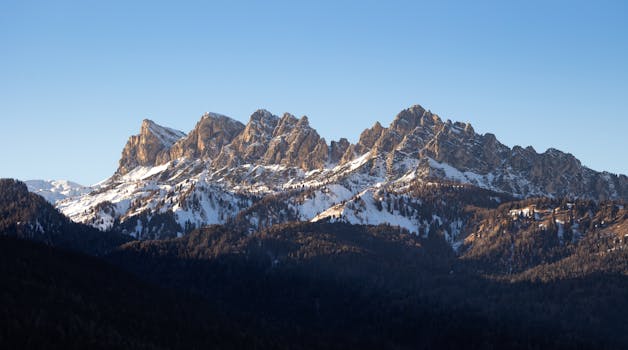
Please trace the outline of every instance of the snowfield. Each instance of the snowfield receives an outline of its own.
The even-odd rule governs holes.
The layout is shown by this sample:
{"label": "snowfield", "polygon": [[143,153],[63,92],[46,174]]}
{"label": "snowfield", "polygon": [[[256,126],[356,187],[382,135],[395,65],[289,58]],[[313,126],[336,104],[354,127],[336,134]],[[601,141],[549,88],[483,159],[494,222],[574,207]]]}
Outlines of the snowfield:
{"label": "snowfield", "polygon": [[90,187],[81,185],[70,181],[62,180],[27,180],[25,182],[30,192],[40,195],[52,204],[54,204],[59,201],[69,198],[76,197],[89,193],[93,189]]}

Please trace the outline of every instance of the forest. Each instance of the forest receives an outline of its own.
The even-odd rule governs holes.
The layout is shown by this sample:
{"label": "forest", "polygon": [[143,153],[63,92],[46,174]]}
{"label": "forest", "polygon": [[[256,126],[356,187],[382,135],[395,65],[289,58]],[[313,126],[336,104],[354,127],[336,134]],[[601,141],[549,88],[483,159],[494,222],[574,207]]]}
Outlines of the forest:
{"label": "forest", "polygon": [[[18,182],[0,181],[0,282],[0,343],[3,348],[80,348],[187,349],[191,348],[324,349],[368,348],[401,349],[625,349],[628,345],[628,253],[625,236],[627,215],[623,205],[613,202],[539,198],[482,206],[484,199],[451,209],[466,216],[465,244],[455,252],[438,226],[429,235],[417,235],[389,225],[369,226],[332,222],[289,222],[251,231],[236,225],[203,227],[179,238],[138,241],[116,232],[102,232],[69,221],[39,197],[30,193]],[[437,205],[441,196],[425,197],[425,203]],[[455,189],[464,196],[471,196],[473,189]]]}

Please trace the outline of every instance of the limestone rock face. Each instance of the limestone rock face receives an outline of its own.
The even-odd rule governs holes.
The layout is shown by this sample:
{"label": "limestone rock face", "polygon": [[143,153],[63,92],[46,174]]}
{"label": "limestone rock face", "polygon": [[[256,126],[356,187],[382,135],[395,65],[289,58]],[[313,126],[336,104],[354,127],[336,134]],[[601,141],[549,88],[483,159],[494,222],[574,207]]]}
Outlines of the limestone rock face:
{"label": "limestone rock face", "polygon": [[504,160],[510,155],[510,149],[497,141],[493,134],[482,135],[476,134],[473,129],[469,124],[457,123],[452,123],[448,121],[439,125],[434,130],[434,135],[419,153],[421,157],[429,157],[441,163],[454,164],[456,168],[462,171],[472,171],[477,173],[484,174],[501,165]]}
{"label": "limestone rock face", "polygon": [[123,175],[138,166],[155,166],[162,153],[166,151],[176,142],[185,136],[183,132],[161,126],[146,118],[142,123],[139,134],[130,137],[123,150],[117,173]]}
{"label": "limestone rock face", "polygon": [[387,129],[382,126],[379,122],[376,122],[372,128],[364,130],[361,134],[358,142],[354,148],[354,152],[359,155],[370,151],[375,145],[378,141],[382,135]]}
{"label": "limestone rock face", "polygon": [[290,146],[287,139],[293,131],[299,120],[291,114],[285,113],[279,121],[277,126],[273,132],[271,140],[269,142],[268,147],[262,159],[261,163],[266,165],[275,164],[281,164],[285,165],[287,162],[283,160]]}
{"label": "limestone rock face", "polygon": [[435,130],[442,125],[440,118],[418,105],[416,105],[400,112],[395,118],[389,127],[385,128],[378,122],[371,128],[366,130],[361,134],[358,142],[355,146],[350,148],[344,156],[342,161],[346,162],[355,157],[372,151],[373,155],[385,155],[395,151],[418,155],[419,150],[433,137]]}
{"label": "limestone rock face", "polygon": [[[628,177],[592,170],[581,164],[573,155],[552,149],[539,153],[531,147],[508,147],[500,143],[494,134],[477,134],[470,124],[445,120],[418,105],[399,112],[387,128],[378,123],[362,132],[358,142],[352,145],[346,138],[328,143],[310,125],[307,117],[298,118],[287,113],[279,117],[265,110],[254,111],[246,125],[219,114],[205,114],[189,134],[162,127],[149,120],[144,120],[139,134],[131,137],[124,148],[117,173],[109,179],[96,186],[87,194],[58,201],[56,205],[75,221],[86,223],[104,230],[116,228],[142,239],[169,237],[204,225],[232,223],[241,220],[255,230],[276,223],[298,220],[350,219],[352,223],[370,224],[407,222],[409,226],[427,234],[432,224],[417,216],[424,204],[421,193],[433,195],[431,188],[449,188],[454,191],[465,188],[484,189],[466,193],[490,196],[487,200],[497,203],[516,197],[541,197],[628,200]],[[441,220],[455,220],[439,215],[439,222],[453,244],[461,228]],[[435,217],[428,209],[427,219],[434,223]],[[450,186],[451,182],[467,184],[463,186]],[[410,207],[407,200],[416,201]]]}
{"label": "limestone rock face", "polygon": [[328,147],[326,143],[313,128],[310,127],[308,118],[305,116],[299,119],[290,114],[285,113],[279,122],[277,127],[274,132],[267,151],[263,158],[263,163],[269,165],[274,164],[278,164],[290,167],[298,167],[306,170],[310,170],[323,167],[328,159]]}
{"label": "limestone rock face", "polygon": [[342,138],[338,141],[331,141],[329,152],[329,159],[332,164],[338,164],[342,159],[351,145],[349,141],[345,138]]}
{"label": "limestone rock face", "polygon": [[206,113],[197,124],[187,137],[174,144],[167,154],[160,159],[162,163],[183,157],[192,159],[196,158],[212,160],[219,155],[223,147],[229,143],[245,129],[242,123],[223,115],[212,113]]}
{"label": "limestone rock face", "polygon": [[[400,112],[387,129],[378,123],[363,132],[357,144],[348,147],[340,161],[341,165],[369,152],[372,159],[380,159],[385,163],[387,177],[401,176],[415,165],[417,174],[430,177],[452,177],[459,181],[479,181],[486,186],[502,191],[523,196],[534,194],[542,195],[548,193],[557,196],[568,196],[575,193],[585,193],[588,198],[626,198],[628,189],[628,178],[606,173],[599,173],[585,167],[573,156],[554,149],[539,154],[531,147],[523,148],[516,145],[512,150],[498,141],[495,135],[488,133],[484,135],[476,133],[471,125],[467,123],[443,121],[436,115],[420,106],[416,105]],[[457,174],[449,174],[429,161],[429,159],[452,168]]]}
{"label": "limestone rock face", "polygon": [[232,167],[242,164],[253,164],[261,160],[264,156],[267,150],[275,129],[279,122],[279,118],[267,111],[261,109],[252,114],[249,121],[241,133],[235,137],[231,143],[223,148],[216,160],[216,166],[222,166]]}
{"label": "limestone rock face", "polygon": [[280,118],[265,110],[257,110],[251,117],[243,131],[229,144],[224,146],[216,160],[215,165],[219,167],[231,167],[245,164],[278,165],[300,168],[304,170],[311,170],[325,167],[329,159],[330,149],[326,142],[310,125],[307,117],[297,118],[287,112]]}
{"label": "limestone rock face", "polygon": [[[223,178],[227,175],[234,179],[258,176],[254,182],[272,180],[274,186],[299,174],[299,169],[308,172],[312,170],[331,170],[364,156],[357,164],[364,164],[365,174],[391,180],[414,173],[410,176],[443,178],[464,182],[523,197],[536,195],[577,196],[600,199],[613,198],[628,198],[628,180],[626,176],[593,171],[584,166],[572,155],[553,149],[538,154],[532,147],[523,148],[518,146],[510,148],[500,143],[493,134],[478,134],[469,123],[444,121],[437,115],[416,104],[398,113],[388,127],[384,127],[378,122],[362,132],[358,142],[353,145],[345,138],[328,143],[310,125],[307,117],[298,118],[288,112],[279,117],[263,109],[254,112],[246,125],[220,114],[205,114],[189,134],[160,126],[149,120],[144,120],[139,134],[131,137],[125,146],[117,173],[123,175],[138,166],[155,166],[171,161],[189,160],[194,164],[189,170],[193,175],[208,169],[208,175]],[[262,165],[254,174],[249,170]]]}
{"label": "limestone rock face", "polygon": [[327,161],[328,155],[328,148],[325,142],[314,129],[310,127],[308,118],[304,116],[297,123],[294,130],[288,135],[287,140],[289,147],[285,155],[282,163],[288,166],[296,166],[306,170],[310,170],[323,167]]}

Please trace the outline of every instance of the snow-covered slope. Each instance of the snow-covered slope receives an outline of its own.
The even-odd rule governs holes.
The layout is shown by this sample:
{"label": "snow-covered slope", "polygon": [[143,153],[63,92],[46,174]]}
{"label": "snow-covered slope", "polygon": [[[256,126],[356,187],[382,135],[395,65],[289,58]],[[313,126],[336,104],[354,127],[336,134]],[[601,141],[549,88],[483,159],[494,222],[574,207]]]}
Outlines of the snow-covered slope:
{"label": "snow-covered slope", "polygon": [[92,189],[91,187],[85,186],[66,180],[27,180],[25,182],[29,191],[40,195],[52,204],[64,199],[83,195],[89,193]]}
{"label": "snow-covered slope", "polygon": [[185,136],[185,133],[171,128],[161,126],[153,122],[148,122],[147,126],[150,132],[157,137],[157,138],[164,146],[169,147],[173,145],[177,141]]}

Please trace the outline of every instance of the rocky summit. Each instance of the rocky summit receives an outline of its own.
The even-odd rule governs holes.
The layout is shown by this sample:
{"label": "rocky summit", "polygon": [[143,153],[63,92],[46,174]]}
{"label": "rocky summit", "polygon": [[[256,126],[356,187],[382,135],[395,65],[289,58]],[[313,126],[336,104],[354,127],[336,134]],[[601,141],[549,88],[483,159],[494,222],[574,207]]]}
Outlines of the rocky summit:
{"label": "rocky summit", "polygon": [[177,140],[181,139],[186,135],[182,132],[161,126],[146,118],[142,123],[139,134],[130,137],[126,145],[123,150],[117,173],[124,174],[139,166],[150,166],[156,164],[158,160],[164,158],[163,153],[167,154]]}
{"label": "rocky summit", "polygon": [[446,121],[417,104],[400,112],[386,128],[380,122],[363,131],[354,145],[345,138],[329,143],[312,128],[306,116],[299,118],[286,112],[280,117],[265,110],[254,111],[246,125],[226,116],[207,112],[188,134],[143,120],[139,135],[131,136],[123,150],[118,169],[111,178],[99,184],[89,192],[58,201],[56,206],[73,220],[105,230],[114,228],[138,238],[159,238],[165,235],[184,234],[195,228],[209,224],[240,223],[253,230],[288,221],[339,221],[360,224],[389,224],[399,226],[415,233],[428,232],[431,224],[452,225],[447,233],[451,244],[461,243],[462,217],[446,218],[438,213],[420,213],[426,199],[417,196],[417,189],[427,186],[463,186],[484,191],[481,197],[496,204],[507,198],[547,197],[595,200],[628,200],[628,180],[627,176],[595,171],[584,166],[572,155],[552,148],[540,154],[531,147],[506,147],[492,134],[478,134],[469,123]]}

